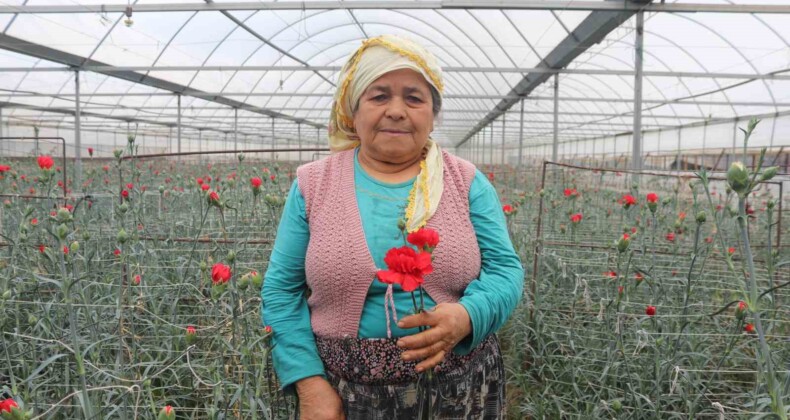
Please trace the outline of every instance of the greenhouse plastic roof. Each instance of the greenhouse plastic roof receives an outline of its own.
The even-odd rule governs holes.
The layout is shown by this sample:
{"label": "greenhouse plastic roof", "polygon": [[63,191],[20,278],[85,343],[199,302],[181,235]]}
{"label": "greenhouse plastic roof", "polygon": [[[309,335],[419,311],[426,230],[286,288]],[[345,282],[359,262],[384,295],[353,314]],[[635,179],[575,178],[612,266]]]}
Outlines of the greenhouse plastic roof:
{"label": "greenhouse plastic roof", "polygon": [[[381,2],[394,8],[371,9],[370,2],[327,2],[326,10],[317,2],[275,2],[279,9],[265,10],[271,2],[249,3],[251,10],[222,10],[223,1],[207,1],[215,10],[205,10],[206,3],[166,0],[132,2],[132,26],[125,25],[124,1],[0,0],[0,107],[5,106],[3,117],[33,124],[72,127],[75,104],[74,72],[63,68],[78,67],[84,126],[126,128],[128,120],[165,133],[176,124],[180,91],[183,128],[232,132],[236,113],[239,134],[253,136],[275,129],[280,135],[325,128],[340,66],[365,38],[387,33],[409,36],[434,52],[444,69],[446,87],[443,114],[434,136],[442,145],[458,145],[492,120],[496,138],[502,137],[501,113],[505,111],[505,136],[508,143],[518,142],[520,117],[519,83],[534,82],[523,101],[526,144],[551,143],[553,122],[553,76],[547,66],[567,69],[559,73],[559,141],[606,136],[630,131],[633,126],[635,12],[631,11],[575,10],[571,5],[614,2],[563,2],[569,7],[553,10],[537,8],[488,9],[483,1],[469,2],[470,8],[442,7],[440,2]],[[644,18],[643,130],[661,129],[742,116],[790,113],[790,10],[783,1],[737,2],[709,1],[693,3],[702,6],[733,5],[757,10],[759,6],[775,6],[779,13],[742,13],[646,11]],[[599,29],[601,18],[619,13],[625,21],[592,35],[583,30]],[[546,63],[550,57],[573,58],[563,66]],[[197,10],[151,11],[157,6]],[[116,7],[111,11],[94,11],[99,4]],[[226,3],[237,9],[245,3]],[[36,13],[24,7],[40,7]]]}

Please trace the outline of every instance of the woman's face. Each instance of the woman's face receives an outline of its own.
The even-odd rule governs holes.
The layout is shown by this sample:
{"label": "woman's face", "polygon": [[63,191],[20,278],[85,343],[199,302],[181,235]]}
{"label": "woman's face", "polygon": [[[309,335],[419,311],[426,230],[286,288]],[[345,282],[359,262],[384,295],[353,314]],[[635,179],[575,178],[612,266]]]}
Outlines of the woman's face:
{"label": "woman's face", "polygon": [[384,74],[371,84],[361,96],[358,108],[353,116],[355,130],[360,139],[361,147],[368,156],[380,161],[391,163],[402,163],[413,159],[421,153],[433,128],[434,119],[430,86],[421,74],[411,69],[398,69]]}

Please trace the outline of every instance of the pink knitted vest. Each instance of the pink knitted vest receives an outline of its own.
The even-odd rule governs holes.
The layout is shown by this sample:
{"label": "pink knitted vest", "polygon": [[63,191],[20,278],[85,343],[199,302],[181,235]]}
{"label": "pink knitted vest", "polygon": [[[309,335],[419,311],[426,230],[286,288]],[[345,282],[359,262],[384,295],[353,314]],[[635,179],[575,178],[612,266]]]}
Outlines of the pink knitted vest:
{"label": "pink knitted vest", "polygon": [[[308,303],[310,309],[312,329],[317,336],[329,338],[357,337],[360,318],[367,293],[377,270],[367,245],[356,200],[354,180],[354,149],[334,154],[324,159],[301,166],[297,171],[298,184],[305,201],[310,237],[305,262],[306,282],[311,291]],[[469,283],[479,276],[481,265],[480,251],[469,215],[469,190],[475,174],[475,167],[470,163],[443,151],[444,171],[444,188],[439,206],[426,226],[439,231],[440,243],[434,251],[433,273],[426,276],[423,287],[437,303],[458,301]]]}

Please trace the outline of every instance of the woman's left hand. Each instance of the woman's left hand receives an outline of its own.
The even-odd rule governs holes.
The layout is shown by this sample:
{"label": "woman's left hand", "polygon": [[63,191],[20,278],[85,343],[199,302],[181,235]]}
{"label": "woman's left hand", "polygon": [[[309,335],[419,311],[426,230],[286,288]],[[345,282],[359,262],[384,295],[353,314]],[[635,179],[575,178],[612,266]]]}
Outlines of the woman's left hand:
{"label": "woman's left hand", "polygon": [[455,345],[472,332],[470,317],[464,306],[458,303],[441,303],[432,310],[405,317],[398,322],[398,327],[405,329],[421,326],[429,326],[428,330],[412,335],[403,337],[396,342],[400,348],[405,349],[401,357],[405,360],[422,360],[416,367],[418,373],[431,368],[439,364]]}

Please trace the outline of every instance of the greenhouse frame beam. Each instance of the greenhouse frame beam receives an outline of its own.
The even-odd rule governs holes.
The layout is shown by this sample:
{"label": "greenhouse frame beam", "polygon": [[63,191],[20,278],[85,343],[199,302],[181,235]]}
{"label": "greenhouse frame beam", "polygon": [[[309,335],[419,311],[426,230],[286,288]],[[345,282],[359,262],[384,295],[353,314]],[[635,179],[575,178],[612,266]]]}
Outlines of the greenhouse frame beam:
{"label": "greenhouse frame beam", "polygon": [[[117,116],[88,112],[80,110],[81,117],[88,117],[127,122],[155,125],[165,127],[173,127],[177,125],[172,123],[136,117],[127,117]],[[41,112],[47,112],[75,116],[76,113],[74,109],[68,108],[42,107],[38,106],[4,101],[0,101],[0,109],[6,108],[9,109],[13,108],[24,109]],[[187,128],[197,130],[208,130],[224,134],[227,130],[190,125],[186,125],[182,124],[182,128]],[[6,116],[5,119],[10,121],[10,116]],[[257,133],[246,133],[250,135],[258,134]],[[83,127],[86,124],[82,123]]]}
{"label": "greenhouse frame beam", "polygon": [[[668,3],[645,4],[637,2],[609,1],[602,2],[581,0],[572,2],[555,0],[443,0],[405,1],[393,0],[383,1],[361,0],[352,2],[337,1],[249,2],[205,3],[180,3],[138,4],[133,6],[133,11],[138,13],[157,12],[248,11],[311,10],[320,10],[341,9],[345,10],[366,9],[486,9],[539,10],[626,12],[634,13],[640,10],[648,12],[692,13],[704,12],[709,13],[760,13],[783,14],[790,13],[790,6],[781,4],[742,4]],[[0,6],[0,13],[44,14],[49,13],[123,13],[127,6],[126,2],[113,4],[69,5],[56,4],[27,6]]]}
{"label": "greenhouse frame beam", "polygon": [[[666,105],[722,105],[776,107],[790,107],[790,102],[768,102],[720,101],[698,100],[680,98],[665,100],[658,99],[648,100],[643,100],[643,104]],[[285,97],[333,97],[334,93],[304,93],[256,92],[192,92],[185,95],[202,99],[210,99],[222,96],[247,96],[256,97],[260,96]],[[454,99],[488,99],[513,100],[516,104],[522,97],[519,95],[485,95],[449,94],[443,96],[443,100]],[[103,92],[82,95],[88,97],[124,97],[157,96],[172,96],[178,94],[169,92],[130,93],[120,92]],[[633,104],[633,99],[616,98],[565,97],[560,97],[560,102],[604,102]],[[0,93],[0,98],[7,97],[11,98],[30,97],[58,97],[63,98],[76,96],[69,93]],[[290,117],[275,117],[296,123],[301,121],[320,128],[325,128],[325,125],[309,122],[303,118]],[[554,97],[538,96],[523,97],[532,101],[553,101]],[[239,108],[259,114],[270,116],[268,113],[253,111],[249,105],[244,105]],[[497,116],[502,114],[507,111],[498,111]],[[233,108],[229,104],[228,109]]]}
{"label": "greenhouse frame beam", "polygon": [[[636,11],[627,11],[611,12],[593,11],[547,55],[541,61],[538,67],[555,69],[565,67],[590,47],[604,39],[610,33],[633,15]],[[491,123],[500,115],[515,105],[519,100],[523,101],[533,90],[549,79],[551,75],[547,73],[528,73],[522,79],[508,94],[508,98],[503,99],[454,146],[458,147],[462,145],[485,126]],[[599,2],[605,4],[636,4],[630,2],[610,1]]]}
{"label": "greenhouse frame beam", "polygon": [[[86,65],[80,66],[80,70],[102,73],[124,72],[179,71],[279,71],[291,72],[303,71],[314,72],[340,72],[340,66],[227,66],[101,66]],[[526,67],[504,67],[500,68],[490,67],[468,67],[449,66],[441,68],[443,72],[478,73],[537,73],[583,75],[626,76],[633,76],[637,73],[632,70],[594,69],[581,69]],[[790,80],[790,74],[786,75],[780,73],[790,72],[790,68],[763,74],[743,73],[697,72],[644,71],[642,76],[649,77],[707,78],[747,80]],[[7,72],[52,72],[73,71],[74,67],[0,67],[0,73]]]}
{"label": "greenhouse frame beam", "polygon": [[[98,72],[106,75],[135,83],[169,91],[168,95],[177,94],[195,97],[225,105],[231,108],[235,107],[259,114],[296,122],[301,122],[324,129],[325,124],[320,124],[270,110],[254,106],[228,98],[223,93],[217,93],[212,95],[193,88],[158,78],[132,72],[123,71],[121,72]],[[95,60],[82,57],[0,33],[0,48],[27,56],[33,57],[71,66],[78,68],[83,65],[106,66],[108,65]],[[95,96],[95,94],[85,94],[85,96]]]}

